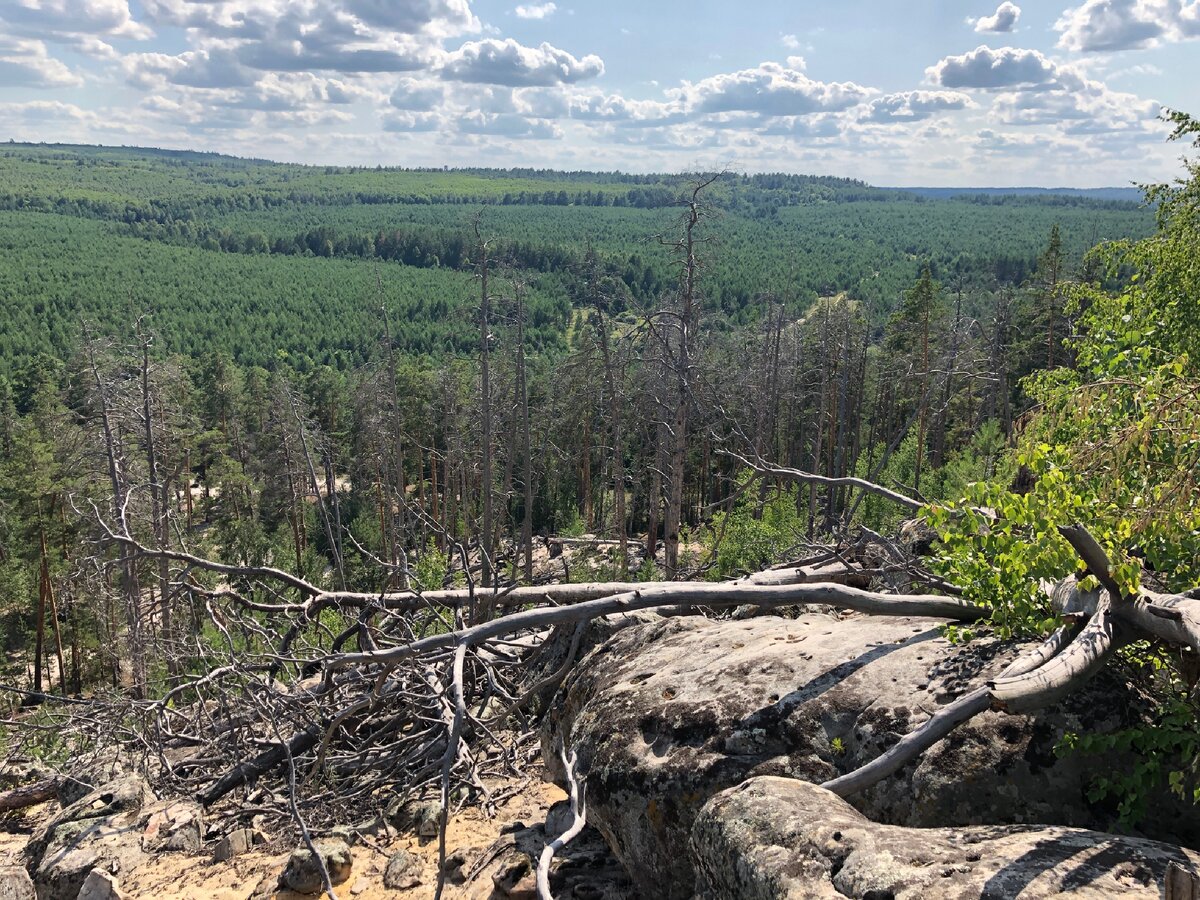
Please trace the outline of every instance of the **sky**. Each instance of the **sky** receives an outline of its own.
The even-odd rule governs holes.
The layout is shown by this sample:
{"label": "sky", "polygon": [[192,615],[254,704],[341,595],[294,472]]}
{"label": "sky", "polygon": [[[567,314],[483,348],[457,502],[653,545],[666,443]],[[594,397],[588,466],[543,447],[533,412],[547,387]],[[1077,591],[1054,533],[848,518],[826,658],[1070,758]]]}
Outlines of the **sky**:
{"label": "sky", "polygon": [[1200,113],[1200,0],[1003,0],[872,0],[605,0],[35,0],[0,0],[0,139],[170,147],[318,164],[525,167],[646,172],[726,168],[746,172],[778,171],[851,177],[889,186],[1107,186],[1165,180],[1179,174],[1183,147],[1165,143],[1162,108]]}

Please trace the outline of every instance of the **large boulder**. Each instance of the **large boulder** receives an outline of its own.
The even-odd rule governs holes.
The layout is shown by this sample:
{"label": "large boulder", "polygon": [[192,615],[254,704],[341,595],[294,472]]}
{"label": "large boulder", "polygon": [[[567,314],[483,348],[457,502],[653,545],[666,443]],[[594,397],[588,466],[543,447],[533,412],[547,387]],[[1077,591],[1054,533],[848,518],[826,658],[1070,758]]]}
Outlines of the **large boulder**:
{"label": "large boulder", "polygon": [[[598,827],[639,887],[664,898],[690,897],[695,881],[688,841],[696,814],[713,795],[750,777],[770,774],[820,783],[873,759],[943,706],[1003,667],[1022,647],[988,640],[955,646],[939,636],[939,622],[930,619],[847,617],[808,614],[791,621],[768,616],[744,621],[714,621],[695,616],[666,619],[619,630],[575,667],[545,721],[541,740],[552,777],[563,780],[556,763],[563,740],[578,753],[577,772],[586,778],[589,823]],[[975,718],[897,774],[852,799],[858,809],[876,821],[913,827],[1029,823],[1108,828],[1112,811],[1090,803],[1087,790],[1097,766],[1119,765],[1122,761],[1054,752],[1064,731],[1105,731],[1142,721],[1144,703],[1122,679],[1103,674],[1066,701],[1033,717],[986,713]],[[1190,845],[1200,838],[1200,816],[1193,810],[1168,817],[1172,830]]]}
{"label": "large boulder", "polygon": [[158,801],[146,781],[137,775],[127,775],[86,794],[53,817],[35,833],[25,848],[25,864],[33,876],[39,900],[75,900],[91,872],[96,869],[111,875],[121,875],[146,862],[153,853],[170,850],[197,852],[201,848],[204,832],[202,810],[195,804],[183,801]]}
{"label": "large boulder", "polygon": [[1164,843],[1073,828],[1023,825],[922,829],[875,824],[839,797],[819,787],[793,779],[761,777],[718,794],[704,806],[693,827],[693,847],[698,875],[697,894],[707,900],[784,900],[816,898],[864,900],[868,898],[1019,898],[1032,900],[1063,895],[1080,898],[1160,898],[1170,864],[1200,873],[1200,855]]}

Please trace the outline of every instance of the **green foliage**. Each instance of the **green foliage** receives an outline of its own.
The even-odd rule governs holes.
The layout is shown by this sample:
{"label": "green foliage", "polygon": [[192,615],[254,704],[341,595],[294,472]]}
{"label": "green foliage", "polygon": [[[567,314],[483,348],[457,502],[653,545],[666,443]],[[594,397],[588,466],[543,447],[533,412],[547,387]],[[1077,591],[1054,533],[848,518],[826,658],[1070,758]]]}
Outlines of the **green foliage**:
{"label": "green foliage", "polygon": [[[74,349],[81,316],[115,333],[149,307],[165,347],[192,358],[217,349],[242,364],[276,368],[281,361],[302,372],[324,364],[346,372],[372,358],[381,330],[379,305],[389,307],[399,346],[419,354],[469,352],[474,338],[463,302],[473,294],[470,219],[482,204],[484,232],[495,239],[494,256],[533,276],[528,299],[528,337],[533,347],[559,347],[570,317],[569,282],[590,243],[633,298],[649,303],[675,284],[674,260],[646,249],[650,239],[673,228],[683,176],[476,170],[458,172],[309,167],[162,151],[11,144],[0,155],[0,318],[0,372],[12,372],[40,352],[63,360]],[[760,294],[785,291],[799,310],[819,296],[844,291],[885,315],[913,279],[916,259],[927,260],[934,276],[952,271],[984,281],[1022,282],[1034,266],[1042,234],[1061,222],[1066,253],[1079,256],[1089,239],[1140,237],[1150,229],[1151,213],[1133,207],[1084,201],[1065,207],[1048,199],[1001,206],[880,190],[849,180],[779,175],[738,177],[715,185],[712,199],[723,212],[711,225],[719,250],[706,259],[705,298],[714,327],[752,321],[761,314]]]}
{"label": "green foliage", "polygon": [[[930,507],[924,515],[941,537],[940,574],[964,586],[966,599],[993,607],[993,621],[1000,636],[1044,634],[1056,623],[1038,581],[1058,579],[1082,567],[1057,527],[1083,521],[1112,560],[1114,577],[1124,591],[1135,592],[1145,577],[1168,592],[1193,588],[1200,579],[1200,510],[1194,502],[1200,470],[1200,369],[1192,353],[1200,343],[1200,272],[1195,248],[1200,247],[1200,216],[1195,215],[1200,169],[1190,166],[1190,180],[1152,192],[1162,201],[1158,233],[1144,241],[1114,244],[1097,251],[1111,273],[1123,268],[1129,275],[1125,289],[1110,294],[1093,283],[1072,289],[1069,308],[1078,314],[1079,337],[1073,342],[1077,367],[1037,373],[1025,385],[1039,405],[1022,432],[1013,459],[1022,469],[1019,488],[997,481],[969,483],[961,501]],[[1154,724],[1110,735],[1071,736],[1063,746],[1088,751],[1123,749],[1135,757],[1131,770],[1103,775],[1092,788],[1096,797],[1115,797],[1124,820],[1132,825],[1144,815],[1151,789],[1167,785],[1189,800],[1198,800],[1194,767],[1198,745],[1196,692],[1154,646],[1141,644],[1124,649],[1130,670],[1153,686],[1160,703]],[[1182,134],[1198,128],[1191,119],[1175,119]]]}
{"label": "green foliage", "polygon": [[760,569],[776,561],[789,550],[795,547],[803,537],[804,525],[796,509],[796,488],[773,490],[766,499],[760,500],[756,493],[748,492],[740,498],[731,512],[718,512],[703,535],[707,556],[712,563],[705,576],[710,580],[720,581]]}
{"label": "green foliage", "polygon": [[418,590],[437,590],[441,589],[450,570],[451,561],[449,555],[440,551],[432,538],[416,556],[412,571],[413,589]]}

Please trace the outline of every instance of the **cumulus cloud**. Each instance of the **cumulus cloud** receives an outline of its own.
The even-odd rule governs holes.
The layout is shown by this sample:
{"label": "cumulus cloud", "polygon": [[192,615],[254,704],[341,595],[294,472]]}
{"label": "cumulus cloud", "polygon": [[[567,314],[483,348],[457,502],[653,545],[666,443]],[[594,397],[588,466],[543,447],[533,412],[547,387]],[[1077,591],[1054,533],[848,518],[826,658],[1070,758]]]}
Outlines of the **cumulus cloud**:
{"label": "cumulus cloud", "polygon": [[1087,0],[1082,5],[1066,10],[1054,26],[1061,33],[1058,45],[1067,50],[1087,52],[1104,52],[1148,47],[1165,42],[1175,42],[1200,37],[1200,0],[1189,2],[1182,0]]}
{"label": "cumulus cloud", "polygon": [[244,87],[254,84],[256,76],[241,65],[234,53],[229,50],[215,48],[211,50],[186,51],[177,55],[157,53],[143,53],[129,54],[121,62],[128,82],[137,87],[160,90],[168,85],[197,88],[221,88]]}
{"label": "cumulus cloud", "polygon": [[924,91],[918,90],[889,94],[872,100],[865,107],[863,118],[870,121],[879,122],[905,121],[910,122],[924,120],[937,113],[971,108],[976,105],[968,95],[953,91]]}
{"label": "cumulus cloud", "polygon": [[1059,65],[1037,51],[1007,47],[994,50],[982,45],[967,53],[944,58],[936,64],[926,69],[926,75],[931,83],[948,88],[981,89],[994,90],[1019,86],[1032,87],[1040,86],[1053,87],[1063,71]]}
{"label": "cumulus cloud", "polygon": [[790,116],[845,109],[867,99],[873,91],[852,82],[823,82],[811,79],[798,69],[767,61],[755,68],[709,77],[693,84],[685,82],[684,86],[669,93],[685,103],[689,109],[699,113],[750,112],[765,116]]}
{"label": "cumulus cloud", "polygon": [[469,42],[447,56],[440,70],[443,79],[455,81],[513,86],[547,86],[557,84],[569,84],[601,75],[604,71],[604,64],[598,56],[588,55],[581,59],[546,42],[535,48],[527,47],[510,38],[505,40],[491,39]]}
{"label": "cumulus cloud", "polygon": [[379,73],[412,71],[427,67],[440,52],[436,44],[442,39],[479,29],[479,23],[470,10],[468,0],[335,0],[331,3],[287,2],[280,0],[142,0],[145,16],[155,24],[187,29],[193,45],[202,48],[216,44],[235,53],[241,65],[266,71],[322,71]]}
{"label": "cumulus cloud", "polygon": [[530,119],[520,115],[509,113],[492,114],[482,113],[470,113],[458,119],[458,130],[466,134],[489,135],[525,139],[553,139],[561,137],[562,131],[551,122],[544,120]]}
{"label": "cumulus cloud", "polygon": [[969,23],[974,25],[974,31],[981,33],[1009,33],[1014,30],[1021,13],[1021,8],[1008,0],[1004,1],[996,10],[993,15],[968,20]]}
{"label": "cumulus cloud", "polygon": [[0,16],[13,30],[26,35],[54,40],[69,40],[78,35],[102,35],[135,39],[146,39],[152,35],[151,29],[133,19],[127,0],[19,0],[13,2],[0,3]]}
{"label": "cumulus cloud", "polygon": [[431,132],[442,128],[442,121],[437,115],[429,112],[414,112],[405,110],[386,114],[381,118],[381,125],[384,131],[394,133],[414,133]]}
{"label": "cumulus cloud", "polygon": [[0,84],[11,87],[58,88],[80,86],[84,81],[60,61],[50,56],[43,41],[10,38],[0,35]]}
{"label": "cumulus cloud", "polygon": [[555,13],[557,7],[554,2],[547,2],[538,4],[518,5],[513,11],[518,18],[534,20],[539,20],[547,18]]}
{"label": "cumulus cloud", "polygon": [[390,96],[390,104],[399,109],[417,112],[429,112],[440,106],[444,99],[444,88],[436,82],[420,81],[413,79],[403,79],[397,85]]}

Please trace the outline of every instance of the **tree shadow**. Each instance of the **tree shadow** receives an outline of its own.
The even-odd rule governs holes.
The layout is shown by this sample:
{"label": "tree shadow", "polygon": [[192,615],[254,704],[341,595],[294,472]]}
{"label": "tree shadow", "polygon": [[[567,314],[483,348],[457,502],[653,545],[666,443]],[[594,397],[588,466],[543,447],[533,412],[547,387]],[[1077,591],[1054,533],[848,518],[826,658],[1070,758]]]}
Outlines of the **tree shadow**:
{"label": "tree shadow", "polygon": [[1062,876],[1061,887],[1064,892],[1085,888],[1107,874],[1124,867],[1126,877],[1147,887],[1161,883],[1166,871],[1166,862],[1174,862],[1189,872],[1197,873],[1197,868],[1181,849],[1167,845],[1157,845],[1162,872],[1156,876],[1154,865],[1127,843],[1123,846],[1118,838],[1094,832],[1101,840],[1088,844],[1084,835],[1075,832],[1040,840],[1022,855],[1011,860],[988,879],[981,891],[981,900],[1008,900],[1017,897],[1039,877],[1053,869],[1067,864],[1073,857],[1086,853],[1086,858],[1081,859]]}

